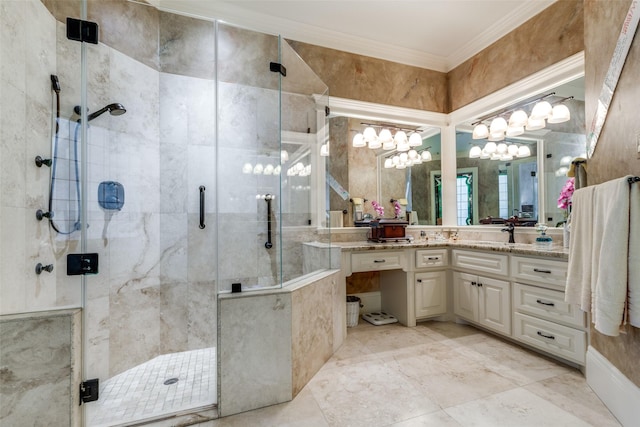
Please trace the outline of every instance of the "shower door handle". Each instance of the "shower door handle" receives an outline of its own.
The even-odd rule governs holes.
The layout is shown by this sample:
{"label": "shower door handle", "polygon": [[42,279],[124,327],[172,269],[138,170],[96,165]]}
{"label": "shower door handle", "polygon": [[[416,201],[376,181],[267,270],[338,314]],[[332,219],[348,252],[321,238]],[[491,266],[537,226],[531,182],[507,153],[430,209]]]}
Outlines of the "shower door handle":
{"label": "shower door handle", "polygon": [[204,229],[206,227],[205,222],[205,186],[200,186],[199,189],[200,193],[199,212],[199,227],[200,229]]}
{"label": "shower door handle", "polygon": [[267,241],[265,244],[265,248],[270,250],[273,246],[272,241],[272,235],[271,212],[271,202],[274,196],[270,194],[266,194],[265,196],[265,200],[267,204]]}

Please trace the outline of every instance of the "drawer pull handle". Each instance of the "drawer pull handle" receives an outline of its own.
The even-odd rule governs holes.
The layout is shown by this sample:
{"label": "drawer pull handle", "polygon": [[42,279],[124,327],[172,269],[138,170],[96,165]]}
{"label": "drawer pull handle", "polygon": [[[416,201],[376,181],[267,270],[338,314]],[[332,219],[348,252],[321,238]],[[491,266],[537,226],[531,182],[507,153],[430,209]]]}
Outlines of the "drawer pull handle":
{"label": "drawer pull handle", "polygon": [[535,301],[539,304],[547,306],[553,307],[556,305],[552,302],[546,302],[540,299],[538,299]]}
{"label": "drawer pull handle", "polygon": [[387,261],[383,259],[381,260],[374,260],[374,263],[383,263]]}
{"label": "drawer pull handle", "polygon": [[547,335],[540,331],[537,331],[537,335],[538,335],[544,338],[552,340],[555,340],[555,337],[552,335]]}
{"label": "drawer pull handle", "polygon": [[549,270],[546,270],[542,269],[534,268],[533,271],[539,273],[543,273],[550,274],[553,273]]}
{"label": "drawer pull handle", "polygon": [[438,257],[428,257],[427,260],[437,260],[440,258]]}
{"label": "drawer pull handle", "polygon": [[422,283],[422,279],[417,279],[418,284],[419,283]]}

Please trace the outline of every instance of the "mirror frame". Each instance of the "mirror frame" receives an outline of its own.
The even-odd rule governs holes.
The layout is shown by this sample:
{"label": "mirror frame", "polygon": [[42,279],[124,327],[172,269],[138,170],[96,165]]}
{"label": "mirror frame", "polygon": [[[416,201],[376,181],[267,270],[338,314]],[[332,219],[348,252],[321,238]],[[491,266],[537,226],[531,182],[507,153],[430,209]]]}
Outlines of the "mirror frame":
{"label": "mirror frame", "polygon": [[[506,108],[516,103],[584,76],[585,57],[584,50],[563,60],[448,114],[439,113],[333,97],[329,96],[329,103],[332,115],[379,121],[391,121],[395,123],[417,126],[439,127],[442,139],[441,162],[443,193],[443,227],[457,227],[456,201],[455,192],[445,190],[449,188],[455,188],[456,176],[456,127],[483,115]],[[328,185],[319,185],[316,200],[317,206],[326,206]],[[328,222],[325,209],[316,209],[318,227],[326,227]],[[317,168],[316,183],[326,183],[326,168]],[[544,200],[544,189],[540,185],[539,200]],[[319,155],[319,148],[317,154],[318,165],[324,163]],[[539,144],[538,153],[538,162],[543,149]]]}

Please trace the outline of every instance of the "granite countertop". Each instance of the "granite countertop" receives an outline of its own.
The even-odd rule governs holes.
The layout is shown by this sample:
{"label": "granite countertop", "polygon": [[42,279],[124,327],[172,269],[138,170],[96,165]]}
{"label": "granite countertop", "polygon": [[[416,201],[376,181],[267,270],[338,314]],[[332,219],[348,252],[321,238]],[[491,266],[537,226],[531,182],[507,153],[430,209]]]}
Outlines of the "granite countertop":
{"label": "granite countertop", "polygon": [[331,245],[340,247],[344,251],[386,250],[407,249],[451,248],[472,249],[508,253],[519,255],[539,256],[567,260],[569,252],[567,248],[557,245],[546,248],[540,248],[534,244],[516,243],[511,244],[503,242],[462,240],[452,241],[441,241],[431,242],[414,240],[410,242],[391,242],[379,243],[367,241],[347,242],[332,242]]}

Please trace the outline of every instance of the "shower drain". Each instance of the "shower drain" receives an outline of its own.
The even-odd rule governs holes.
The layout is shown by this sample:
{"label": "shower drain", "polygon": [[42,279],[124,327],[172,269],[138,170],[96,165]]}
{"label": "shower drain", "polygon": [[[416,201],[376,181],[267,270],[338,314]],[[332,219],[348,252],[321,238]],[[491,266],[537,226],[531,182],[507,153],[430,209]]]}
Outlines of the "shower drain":
{"label": "shower drain", "polygon": [[177,378],[171,378],[164,381],[164,385],[169,385],[177,383],[180,380]]}

